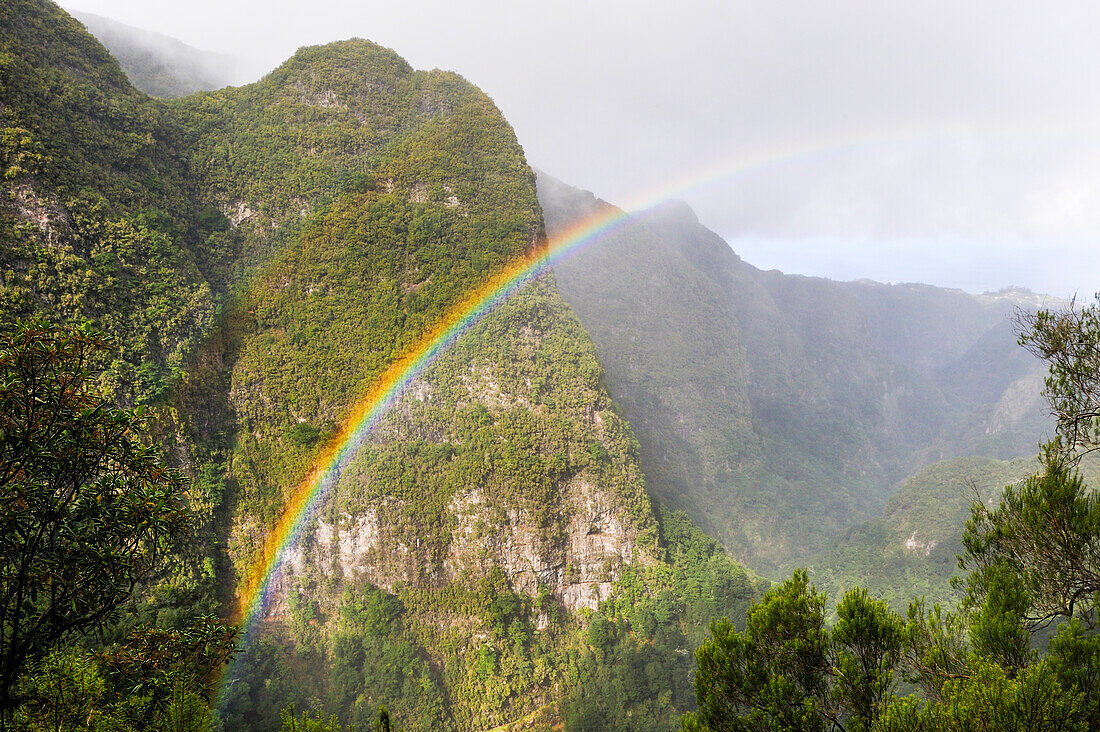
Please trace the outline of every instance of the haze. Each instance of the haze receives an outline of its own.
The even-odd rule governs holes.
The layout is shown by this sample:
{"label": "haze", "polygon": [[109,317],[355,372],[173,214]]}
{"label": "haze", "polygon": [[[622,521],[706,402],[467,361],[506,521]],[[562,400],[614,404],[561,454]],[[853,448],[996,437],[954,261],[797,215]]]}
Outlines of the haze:
{"label": "haze", "polygon": [[1093,3],[914,2],[910,3],[733,2],[625,3],[444,2],[368,3],[321,0],[311,2],[79,0],[73,7],[178,38],[198,48],[242,56],[256,79],[302,46],[359,35],[395,49],[415,67],[457,70],[492,96],[514,127],[532,165],[626,207],[650,192],[663,191],[684,199],[748,261],[761,267],[841,279],[920,281],[977,292],[1015,285],[1060,296],[1089,296],[1100,287],[1100,257],[1095,254],[1100,223],[1100,82],[1095,28],[1100,27],[1100,7]]}

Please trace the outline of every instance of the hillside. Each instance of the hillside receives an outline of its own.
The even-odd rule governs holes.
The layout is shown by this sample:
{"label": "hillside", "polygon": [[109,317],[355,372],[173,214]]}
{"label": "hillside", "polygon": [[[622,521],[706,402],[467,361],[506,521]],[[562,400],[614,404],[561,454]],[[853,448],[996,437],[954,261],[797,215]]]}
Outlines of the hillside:
{"label": "hillside", "polygon": [[[143,405],[153,417],[154,441],[193,479],[187,494],[199,528],[178,546],[162,575],[147,585],[107,641],[142,621],[169,628],[203,612],[235,606],[238,584],[291,491],[361,395],[391,361],[464,294],[522,254],[546,246],[533,176],[511,129],[487,96],[454,73],[415,71],[392,51],[360,39],[304,49],[257,84],[162,102],[133,88],[119,64],[76,21],[45,0],[15,0],[0,7],[0,81],[4,175],[0,236],[0,313],[5,324],[33,316],[98,325],[116,345],[103,387],[121,404]],[[227,682],[226,729],[273,729],[285,704],[334,712],[347,722],[366,723],[384,702],[407,730],[489,727],[533,715],[575,728],[665,728],[692,704],[689,648],[713,615],[740,616],[764,586],[680,514],[654,511],[639,467],[637,442],[607,393],[594,346],[547,273],[468,331],[401,396],[316,510],[249,647]]]}
{"label": "hillside", "polygon": [[[899,612],[904,612],[913,598],[923,596],[929,603],[938,602],[947,607],[959,595],[951,585],[952,577],[966,575],[958,568],[957,557],[965,552],[961,538],[974,501],[981,499],[988,506],[996,506],[1005,486],[1016,484],[1039,471],[1039,462],[1035,459],[1021,458],[1008,461],[973,456],[945,461],[928,466],[903,482],[890,499],[880,516],[854,526],[830,542],[828,546],[807,562],[815,582],[832,597],[840,597],[847,589],[858,586],[866,587],[872,594],[884,598]],[[1078,468],[1087,485],[1094,485],[1100,477],[1100,461],[1087,458]]]}
{"label": "hillside", "polygon": [[231,56],[204,51],[187,45],[171,37],[122,24],[109,18],[86,12],[73,11],[72,15],[83,24],[92,35],[103,44],[120,65],[123,71],[136,88],[152,96],[168,99],[184,96],[195,92],[211,90],[243,82],[241,60]]}
{"label": "hillside", "polygon": [[982,457],[967,457],[939,463],[923,469],[903,483],[891,498],[880,517],[853,527],[837,538],[812,562],[815,581],[833,597],[840,597],[845,589],[859,585],[888,600],[897,611],[904,612],[913,597],[925,596],[929,602],[941,602],[946,606],[956,595],[950,585],[951,578],[959,573],[956,556],[963,553],[962,532],[970,513],[971,503],[979,498],[994,506],[1005,485],[1022,480],[1037,470],[1038,464],[1034,459],[1003,461]]}
{"label": "hillside", "polygon": [[[782,573],[806,561],[845,528],[879,514],[898,481],[924,465],[971,452],[1003,457],[1032,454],[1043,430],[1038,364],[1014,344],[1009,303],[929,287],[846,283],[760,271],[740,259],[720,237],[703,227],[684,204],[672,203],[649,211],[555,268],[561,291],[592,336],[608,372],[608,388],[636,430],[651,492],[662,502],[683,509],[747,563],[765,573]],[[551,235],[609,205],[542,174],[538,191]]]}

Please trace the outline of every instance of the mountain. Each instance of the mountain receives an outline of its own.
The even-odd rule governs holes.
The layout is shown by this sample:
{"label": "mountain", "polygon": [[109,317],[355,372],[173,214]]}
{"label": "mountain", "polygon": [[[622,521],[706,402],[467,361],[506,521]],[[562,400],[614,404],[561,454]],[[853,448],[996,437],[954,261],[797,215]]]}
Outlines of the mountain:
{"label": "mountain", "polygon": [[890,499],[881,516],[853,527],[838,537],[812,562],[815,582],[833,597],[840,597],[846,589],[859,585],[888,600],[897,611],[904,612],[913,597],[924,596],[929,603],[938,602],[948,605],[957,596],[950,584],[951,578],[959,573],[956,557],[963,553],[962,535],[973,501],[980,499],[994,506],[1004,486],[1019,481],[1036,472],[1039,466],[1034,458],[1002,461],[984,457],[966,457],[937,463],[921,470],[903,483]]}
{"label": "mountain", "polygon": [[[11,0],[0,6],[0,323],[35,317],[96,324],[113,344],[102,386],[118,403],[146,408],[156,445],[192,478],[187,497],[196,527],[105,640],[118,639],[139,622],[172,628],[203,612],[229,612],[267,532],[284,511],[289,494],[387,365],[469,292],[519,257],[547,246],[534,179],[512,130],[488,97],[455,73],[415,71],[394,52],[362,39],[303,49],[258,83],[164,101],[135,90],[120,65],[77,21],[46,0]],[[648,495],[631,426],[610,398],[594,345],[547,272],[460,336],[397,400],[312,514],[227,685],[222,723],[226,729],[274,729],[285,704],[327,711],[364,727],[384,702],[406,729],[470,729],[514,722],[584,728],[668,728],[692,702],[690,653],[713,615],[740,617],[767,584],[739,566],[682,514],[656,508]]]}
{"label": "mountain", "polygon": [[[637,433],[650,490],[664,504],[682,509],[750,566],[766,573],[781,573],[808,560],[844,529],[879,514],[899,481],[926,464],[973,453],[1004,457],[1033,453],[1046,423],[1041,410],[1039,364],[1014,344],[1010,297],[980,297],[924,286],[847,283],[761,271],[740,259],[720,237],[703,227],[685,204],[673,202],[637,215],[593,245],[554,266],[559,288],[593,338],[607,373],[608,388]],[[541,173],[538,192],[551,236],[613,206]]]}
{"label": "mountain", "polygon": [[959,412],[955,426],[918,459],[923,462],[958,454],[959,446],[976,453],[1005,459],[1034,453],[1038,435],[1049,434],[1050,423],[1041,393],[1045,371],[1040,363],[1017,344],[1015,326],[1018,313],[1068,305],[1062,300],[1013,288],[975,296],[961,291],[916,284],[886,285],[865,281],[840,284],[857,297],[866,310],[873,340],[897,362],[906,364],[932,383]]}
{"label": "mountain", "polygon": [[[963,533],[973,505],[979,500],[991,508],[997,505],[1005,486],[1019,483],[1040,470],[1040,463],[1034,458],[1020,458],[1008,461],[976,456],[945,460],[926,467],[906,480],[891,497],[880,516],[852,527],[834,539],[817,555],[807,562],[815,583],[832,597],[840,597],[848,589],[858,586],[866,587],[872,594],[884,598],[899,612],[904,612],[915,597],[924,597],[927,603],[939,602],[946,607],[960,595],[951,585],[952,577],[967,575],[958,566],[957,557],[964,554]],[[1077,469],[1089,486],[1100,478],[1100,461],[1093,458],[1083,461]]]}
{"label": "mountain", "polygon": [[153,96],[169,99],[241,83],[243,79],[243,66],[241,60],[229,55],[212,53],[189,46],[172,37],[126,25],[105,17],[81,11],[71,11],[72,16],[81,22],[108,50],[121,66],[123,71],[136,88]]}

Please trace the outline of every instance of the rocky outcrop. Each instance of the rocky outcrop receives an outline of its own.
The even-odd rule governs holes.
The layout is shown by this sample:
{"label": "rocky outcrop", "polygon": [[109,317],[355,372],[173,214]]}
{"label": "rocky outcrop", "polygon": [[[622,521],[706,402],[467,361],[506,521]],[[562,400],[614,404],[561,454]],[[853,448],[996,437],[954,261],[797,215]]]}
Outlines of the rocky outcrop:
{"label": "rocky outcrop", "polygon": [[478,488],[454,495],[448,509],[455,522],[442,561],[434,560],[428,547],[406,542],[396,520],[403,508],[398,501],[387,500],[354,515],[344,513],[336,522],[319,515],[308,532],[286,555],[282,576],[276,584],[273,601],[269,605],[269,615],[278,615],[286,611],[285,590],[315,570],[327,577],[355,583],[366,582],[388,589],[398,582],[415,586],[448,584],[464,576],[486,576],[493,567],[501,568],[515,591],[534,597],[546,589],[569,610],[594,609],[609,596],[624,567],[635,562],[649,563],[652,559],[639,549],[637,532],[609,494],[584,474],[575,477],[563,487],[557,509],[570,517],[562,533],[545,533],[525,511],[499,507]]}
{"label": "rocky outcrop", "polygon": [[1042,394],[1044,376],[1040,371],[1023,377],[1012,383],[1003,393],[992,411],[986,427],[986,434],[995,434],[1018,425],[1030,414],[1042,408],[1043,404]]}
{"label": "rocky outcrop", "polygon": [[915,529],[906,541],[905,546],[908,551],[921,554],[927,557],[935,547],[937,543],[935,539],[931,539],[923,540],[918,537],[918,533]]}
{"label": "rocky outcrop", "polygon": [[472,569],[480,573],[492,566],[501,566],[515,590],[534,596],[545,587],[570,610],[595,609],[599,602],[610,596],[613,583],[618,580],[625,565],[636,560],[637,535],[626,518],[615,510],[612,497],[583,474],[569,481],[563,489],[560,506],[570,518],[562,535],[547,539],[522,511],[510,511],[503,531],[488,529],[494,525],[490,513],[493,509],[477,489],[454,498],[451,508],[458,523],[443,567],[447,575],[454,577]]}

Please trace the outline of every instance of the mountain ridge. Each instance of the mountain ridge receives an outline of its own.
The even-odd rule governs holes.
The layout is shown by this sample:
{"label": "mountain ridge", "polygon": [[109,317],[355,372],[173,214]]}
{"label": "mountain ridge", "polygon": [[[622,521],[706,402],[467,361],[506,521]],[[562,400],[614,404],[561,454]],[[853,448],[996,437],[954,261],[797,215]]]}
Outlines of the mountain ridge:
{"label": "mountain ridge", "polygon": [[[1003,458],[1032,452],[1044,420],[1036,388],[1024,407],[1005,404],[996,430],[991,423],[1002,395],[1033,382],[1038,364],[1015,345],[1004,303],[931,287],[849,283],[757,270],[734,253],[727,243],[678,206],[643,211],[598,244],[555,266],[562,291],[594,338],[609,375],[609,388],[638,432],[646,474],[659,499],[686,510],[747,563],[766,573],[790,569],[835,531],[878,513],[897,482],[921,466],[972,449]],[[543,174],[539,179],[541,201],[551,235],[606,203]],[[670,401],[646,387],[660,382],[677,394]],[[808,512],[825,520],[783,519]],[[977,395],[967,379],[983,387]],[[694,429],[694,445],[684,442]]]}
{"label": "mountain ridge", "polygon": [[234,56],[206,51],[188,45],[170,36],[124,24],[107,17],[84,11],[69,10],[70,15],[78,20],[110,51],[135,87],[152,96],[168,99],[175,98],[201,91],[208,91],[245,82],[242,61]]}
{"label": "mountain ridge", "polygon": [[[159,101],[134,89],[112,57],[73,19],[43,0],[14,0],[0,7],[0,79],[4,177],[0,202],[0,310],[6,323],[33,316],[100,326],[118,346],[107,362],[105,390],[117,403],[142,405],[151,413],[152,439],[192,479],[186,497],[196,525],[106,638],[115,642],[140,623],[169,628],[235,604],[237,587],[293,488],[367,385],[462,295],[545,240],[533,179],[513,131],[488,97],[456,74],[416,71],[390,50],[361,39],[304,49],[256,84]],[[713,615],[741,616],[766,584],[740,567],[682,515],[656,510],[645,490],[632,431],[606,393],[593,345],[546,273],[464,333],[398,400],[313,516],[256,636],[228,679],[222,722],[227,729],[276,729],[285,704],[330,709],[347,723],[371,724],[382,702],[408,730],[491,727],[551,708],[556,722],[600,718],[603,726],[670,726],[692,703],[688,646],[699,641]],[[650,668],[645,683],[623,683]]]}

